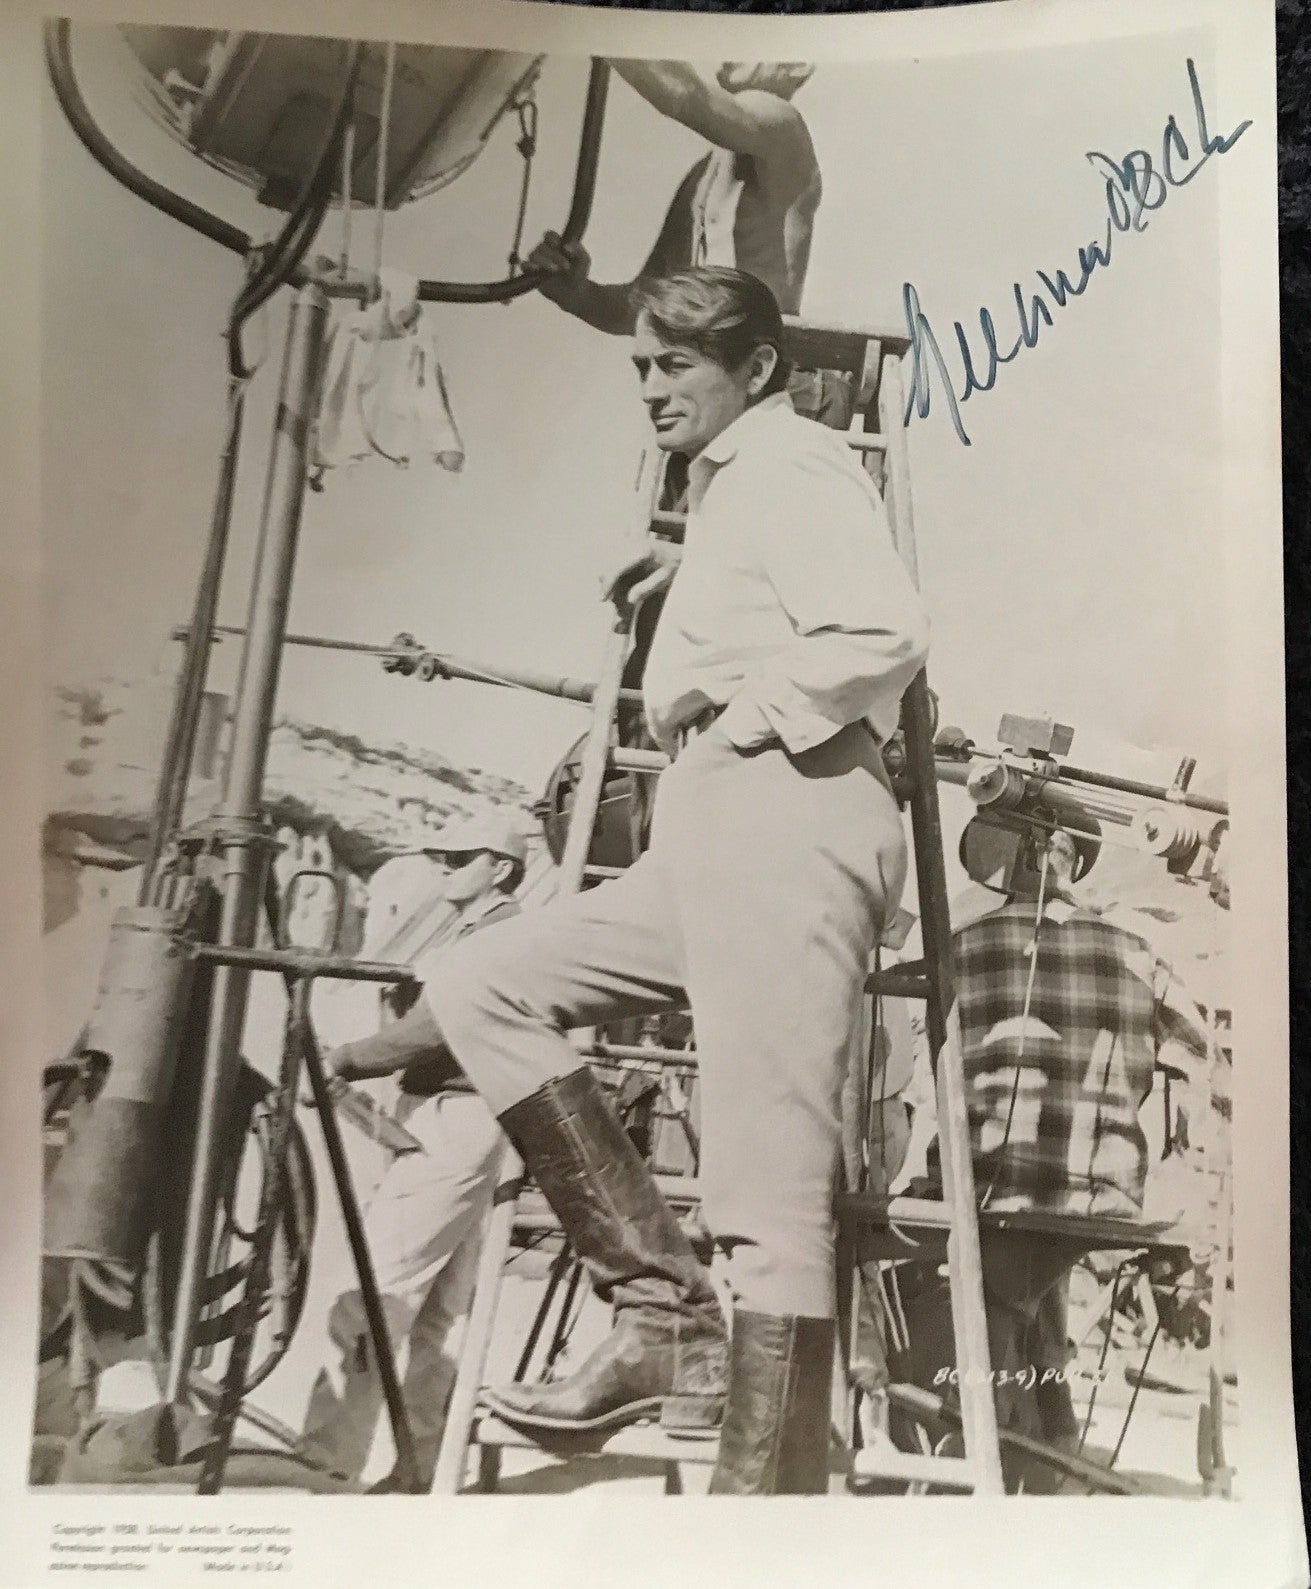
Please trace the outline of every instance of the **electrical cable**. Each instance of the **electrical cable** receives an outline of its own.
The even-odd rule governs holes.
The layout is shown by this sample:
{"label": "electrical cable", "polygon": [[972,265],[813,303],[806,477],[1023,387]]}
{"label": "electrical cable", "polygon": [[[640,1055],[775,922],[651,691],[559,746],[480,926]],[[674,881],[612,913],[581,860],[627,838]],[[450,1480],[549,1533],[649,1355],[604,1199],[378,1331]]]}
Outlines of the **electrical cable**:
{"label": "electrical cable", "polygon": [[310,247],[331,202],[335,173],[353,113],[355,95],[364,49],[355,42],[347,46],[343,84],[319,152],[280,233],[260,259],[252,278],[242,287],[232,307],[228,324],[229,366],[237,379],[249,374],[241,353],[241,333],[244,322],[293,276]]}

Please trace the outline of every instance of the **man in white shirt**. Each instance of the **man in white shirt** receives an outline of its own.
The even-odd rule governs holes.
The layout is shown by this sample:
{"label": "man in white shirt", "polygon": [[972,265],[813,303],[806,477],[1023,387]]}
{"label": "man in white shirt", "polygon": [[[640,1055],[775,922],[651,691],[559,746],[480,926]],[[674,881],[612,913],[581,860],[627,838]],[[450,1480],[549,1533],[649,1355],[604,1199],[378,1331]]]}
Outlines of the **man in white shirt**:
{"label": "man in white shirt", "polygon": [[[659,784],[650,849],[619,878],[458,945],[429,980],[425,993],[451,1048],[512,1139],[616,1315],[616,1329],[571,1377],[545,1386],[510,1386],[485,1395],[500,1415],[532,1429],[594,1429],[657,1413],[672,1430],[724,1424],[712,1490],[718,1493],[815,1493],[827,1488],[829,1405],[834,1334],[832,1192],[840,1135],[840,1098],[867,965],[907,874],[905,835],[879,751],[927,649],[927,621],[891,538],[881,499],[839,436],[791,411],[779,305],[763,282],[733,269],[687,270],[638,290],[633,362],[659,445],[691,458],[687,539],[647,665],[645,701],[649,728],[676,759]],[[726,1262],[735,1313],[726,1382],[722,1317],[695,1254],[565,1034],[569,1028],[677,1006],[690,1001],[700,1057],[703,1216]],[[643,550],[610,585],[619,600],[652,575],[652,556]]]}

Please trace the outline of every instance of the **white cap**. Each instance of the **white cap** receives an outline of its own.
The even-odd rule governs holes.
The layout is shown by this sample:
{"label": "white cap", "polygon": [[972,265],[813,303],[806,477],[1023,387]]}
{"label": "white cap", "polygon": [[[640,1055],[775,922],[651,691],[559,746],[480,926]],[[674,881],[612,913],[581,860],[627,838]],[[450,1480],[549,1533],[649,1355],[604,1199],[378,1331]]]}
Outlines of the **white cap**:
{"label": "white cap", "polygon": [[416,852],[465,853],[485,851],[508,858],[522,865],[526,862],[527,846],[525,836],[512,821],[495,808],[479,814],[455,820],[416,847]]}

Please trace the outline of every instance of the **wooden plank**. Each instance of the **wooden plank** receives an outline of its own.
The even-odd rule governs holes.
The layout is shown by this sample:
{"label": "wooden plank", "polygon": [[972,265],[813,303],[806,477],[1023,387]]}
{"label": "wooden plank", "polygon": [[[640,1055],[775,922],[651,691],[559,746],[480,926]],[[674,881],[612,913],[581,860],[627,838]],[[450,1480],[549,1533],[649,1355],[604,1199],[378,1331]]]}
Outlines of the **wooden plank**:
{"label": "wooden plank", "polygon": [[[905,419],[905,397],[901,359],[889,356],[884,361],[878,404],[879,429],[888,439],[884,500],[897,549],[917,588],[920,582],[910,480],[910,464]],[[933,771],[933,763],[930,757],[929,770]]]}
{"label": "wooden plank", "polygon": [[604,1455],[629,1457],[662,1465],[668,1463],[690,1463],[703,1466],[714,1465],[718,1450],[718,1435],[703,1439],[673,1437],[654,1423],[631,1424],[615,1431],[588,1433],[533,1431],[517,1428],[486,1411],[480,1416],[473,1435],[480,1445],[543,1452],[563,1460]]}
{"label": "wooden plank", "polygon": [[886,970],[868,974],[865,986],[867,992],[898,997],[924,999],[930,997],[930,984],[925,976],[907,972],[900,968],[890,968]]}
{"label": "wooden plank", "polygon": [[867,342],[862,368],[859,375],[855,406],[858,413],[864,416],[867,428],[871,417],[875,411],[882,369],[884,346],[881,338],[872,338]]}
{"label": "wooden plank", "polygon": [[785,315],[785,350],[789,358],[800,368],[808,370],[825,369],[845,370],[859,380],[864,372],[866,348],[871,340],[882,342],[885,350],[899,356],[909,348],[909,340],[903,328],[875,327],[859,327],[805,320]]}
{"label": "wooden plank", "polygon": [[495,1200],[487,1219],[467,1325],[435,1469],[432,1493],[455,1495],[462,1485],[465,1465],[494,1326],[496,1309],[515,1222],[516,1205],[521,1184],[522,1164],[507,1140],[500,1149]]}
{"label": "wooden plank", "polygon": [[671,758],[662,751],[625,747],[612,747],[610,754],[610,763],[613,768],[623,771],[632,771],[644,773],[658,773],[666,769],[671,763]]}
{"label": "wooden plank", "polygon": [[[1141,1485],[1129,1476],[1079,1456],[1068,1454],[1044,1441],[1009,1430],[1002,1430],[999,1437],[1001,1443],[1011,1450],[1032,1458],[1106,1493],[1132,1495],[1141,1493]],[[962,1422],[959,1411],[945,1403],[941,1397],[918,1386],[893,1384],[888,1387],[888,1397],[894,1406],[926,1423],[939,1422],[959,1427]]]}
{"label": "wooden plank", "polygon": [[863,1449],[853,1453],[852,1472],[855,1477],[865,1479],[886,1479],[912,1483],[926,1483],[971,1492],[975,1483],[974,1465],[965,1458],[939,1457],[886,1450]]}
{"label": "wooden plank", "polygon": [[[1164,1253],[1187,1249],[1198,1239],[1199,1231],[1181,1223],[1136,1220],[1034,1209],[1003,1211],[986,1209],[977,1216],[981,1229],[1049,1235],[1071,1236],[1088,1243],[1090,1249],[1141,1249]],[[883,1200],[866,1193],[840,1193],[834,1201],[838,1217],[877,1227],[895,1223],[917,1231],[948,1230],[951,1224],[951,1209],[945,1201],[901,1196]]]}

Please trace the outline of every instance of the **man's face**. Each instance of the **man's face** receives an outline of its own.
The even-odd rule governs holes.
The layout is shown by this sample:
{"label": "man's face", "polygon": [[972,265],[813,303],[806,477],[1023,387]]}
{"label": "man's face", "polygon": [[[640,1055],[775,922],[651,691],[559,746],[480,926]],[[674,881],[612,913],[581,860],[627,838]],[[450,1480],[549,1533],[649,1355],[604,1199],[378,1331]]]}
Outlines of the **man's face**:
{"label": "man's face", "polygon": [[1058,828],[1053,831],[1048,840],[1047,851],[1049,866],[1056,880],[1063,885],[1069,885],[1074,881],[1078,865],[1079,856],[1075,841],[1067,831]]}
{"label": "man's face", "polygon": [[643,313],[637,323],[631,357],[640,382],[641,394],[654,427],[658,447],[665,452],[679,452],[693,458],[747,409],[754,387],[764,383],[753,372],[751,360],[738,371],[730,371],[694,348],[662,342]]}
{"label": "man's face", "polygon": [[445,896],[451,903],[460,905],[469,903],[490,890],[495,881],[498,858],[488,851],[451,852],[445,857],[450,870],[446,883]]}

